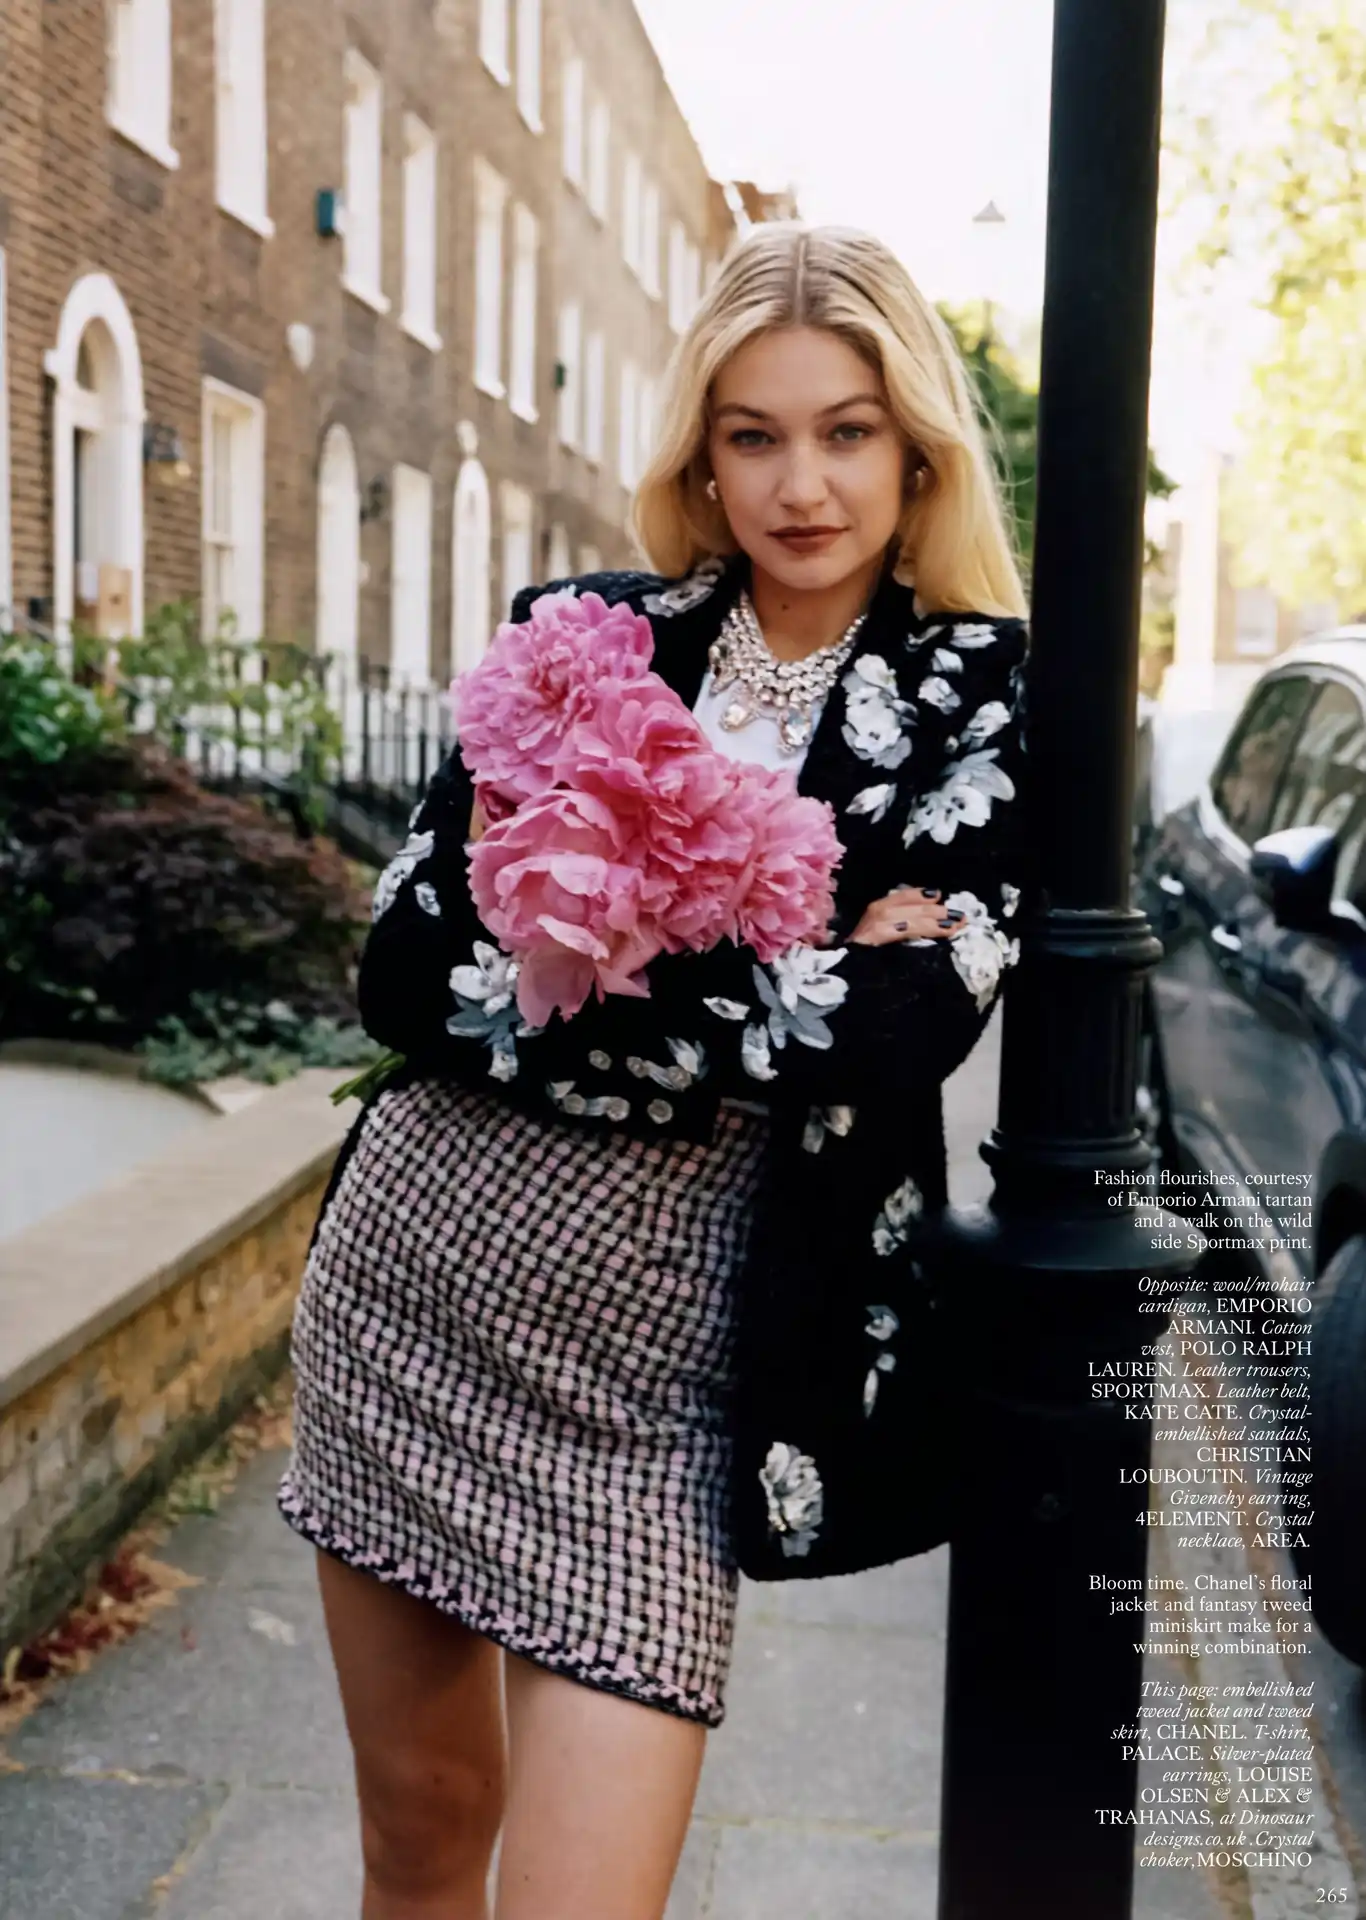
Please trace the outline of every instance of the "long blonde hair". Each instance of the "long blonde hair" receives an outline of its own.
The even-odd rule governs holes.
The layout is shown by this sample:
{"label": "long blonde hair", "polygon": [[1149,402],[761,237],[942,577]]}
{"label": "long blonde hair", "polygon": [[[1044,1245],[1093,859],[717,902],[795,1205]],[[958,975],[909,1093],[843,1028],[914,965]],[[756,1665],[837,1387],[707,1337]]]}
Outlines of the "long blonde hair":
{"label": "long blonde hair", "polygon": [[872,235],[851,228],[784,221],[757,225],[736,242],[677,345],[664,372],[656,447],[631,504],[632,533],[653,567],[668,576],[684,574],[701,559],[737,550],[722,507],[706,497],[708,402],[713,380],[730,357],[751,337],[775,327],[823,327],[842,337],[882,374],[894,419],[928,464],[922,482],[909,494],[896,530],[896,576],[914,586],[925,609],[1024,616],[1027,600],[973,394],[952,334],[893,254]]}

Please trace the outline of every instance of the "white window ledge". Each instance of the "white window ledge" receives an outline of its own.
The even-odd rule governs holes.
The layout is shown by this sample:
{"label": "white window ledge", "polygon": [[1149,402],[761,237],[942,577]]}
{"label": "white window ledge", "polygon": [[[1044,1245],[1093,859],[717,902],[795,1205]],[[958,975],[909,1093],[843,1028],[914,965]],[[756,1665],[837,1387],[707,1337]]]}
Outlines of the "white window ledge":
{"label": "white window ledge", "polygon": [[530,114],[519,104],[520,115],[528,129],[538,135],[544,133],[544,122],[539,114]]}
{"label": "white window ledge", "polygon": [[481,55],[482,61],[490,75],[503,86],[511,85],[511,71],[504,63],[495,63],[489,60],[486,55]]}
{"label": "white window ledge", "polygon": [[390,310],[390,301],[377,289],[358,282],[343,274],[342,283],[344,290],[380,314],[387,314]]}
{"label": "white window ledge", "polygon": [[409,336],[432,352],[438,352],[442,349],[443,341],[439,333],[424,324],[405,315],[400,322],[403,329]]}
{"label": "white window ledge", "polygon": [[510,403],[510,410],[519,418],[529,423],[536,423],[539,418],[539,413],[535,405],[513,399]]}
{"label": "white window ledge", "polygon": [[220,210],[262,238],[268,240],[274,237],[276,230],[274,222],[263,212],[252,212],[220,199],[217,204]]}
{"label": "white window ledge", "polygon": [[180,165],[180,155],[165,140],[154,134],[139,128],[110,112],[107,117],[110,128],[122,138],[149,155],[169,170],[177,170]]}
{"label": "white window ledge", "polygon": [[504,398],[507,390],[504,383],[501,379],[476,371],[474,375],[474,384],[480,390],[496,399]]}

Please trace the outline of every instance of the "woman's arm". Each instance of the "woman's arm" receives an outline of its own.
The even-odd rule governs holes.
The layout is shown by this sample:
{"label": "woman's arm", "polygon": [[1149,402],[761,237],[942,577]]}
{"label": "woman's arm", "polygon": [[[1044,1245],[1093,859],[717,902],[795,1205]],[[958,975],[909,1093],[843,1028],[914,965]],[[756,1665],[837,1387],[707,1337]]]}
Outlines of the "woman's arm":
{"label": "woman's arm", "polygon": [[[625,1026],[636,1054],[668,1064],[675,1043],[702,1043],[718,1084],[730,1090],[771,1091],[821,1107],[854,1106],[885,1098],[901,1084],[940,1082],[965,1059],[984,1029],[1004,971],[1017,955],[1010,924],[1023,871],[1019,793],[1022,753],[1016,679],[1026,643],[1020,623],[1005,623],[987,643],[962,651],[954,725],[930,785],[920,780],[901,806],[899,871],[886,872],[886,890],[911,883],[939,888],[943,907],[965,913],[964,930],[953,938],[801,950],[768,966],[729,942],[705,954],[662,955],[648,967],[649,1000],[588,1002],[568,1024],[556,1021],[555,1071],[571,1080],[590,1067],[590,1056],[617,1049]],[[494,947],[469,898],[467,853],[473,803],[472,782],[453,751],[414,818],[409,842],[376,889],[376,918],[360,968],[359,1000],[365,1029],[387,1046],[464,1077],[489,1070],[489,1046],[500,1077],[512,1077],[519,1054],[533,1062],[535,1039],[518,1040],[515,1005],[478,968]]]}
{"label": "woman's arm", "polygon": [[882,1103],[908,1085],[941,1082],[966,1059],[986,1026],[1006,971],[1019,956],[1012,923],[1025,879],[1022,809],[1023,755],[1018,676],[1026,645],[1023,627],[1011,622],[989,644],[964,657],[964,671],[955,683],[962,700],[932,785],[907,803],[901,826],[901,869],[883,875],[887,889],[907,884],[938,889],[943,907],[964,913],[963,930],[953,938],[863,945],[857,933],[833,953],[810,949],[766,968],[751,964],[745,988],[719,1013],[740,1028],[742,1065],[752,1078],[824,1108]]}

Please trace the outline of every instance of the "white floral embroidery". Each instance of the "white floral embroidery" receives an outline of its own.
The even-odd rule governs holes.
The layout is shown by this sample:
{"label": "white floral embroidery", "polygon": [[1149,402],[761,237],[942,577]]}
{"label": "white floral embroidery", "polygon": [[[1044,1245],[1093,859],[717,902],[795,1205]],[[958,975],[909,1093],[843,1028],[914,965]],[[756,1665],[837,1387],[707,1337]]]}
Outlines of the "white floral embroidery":
{"label": "white floral embroidery", "polygon": [[704,999],[703,1005],[718,1017],[730,1021],[736,1021],[748,1018],[749,1010],[746,1004],[722,997],[709,997]]}
{"label": "white floral embroidery", "polygon": [[886,783],[862,789],[845,808],[850,814],[870,817],[875,823],[884,818],[896,792],[895,783]]}
{"label": "white floral embroidery", "polygon": [[887,1257],[908,1239],[910,1222],[923,1212],[923,1196],[914,1179],[908,1176],[887,1199],[873,1226],[872,1239],[875,1253]]}
{"label": "white floral embroidery", "polygon": [[682,580],[673,586],[643,597],[642,606],[647,613],[665,616],[687,612],[710,596],[724,572],[724,559],[713,556],[701,562]]}
{"label": "white floral embroidery", "polygon": [[1004,917],[1010,917],[1015,913],[1021,896],[1020,888],[1008,883],[1002,883],[1001,889],[1003,902],[1002,913]]}
{"label": "white floral embroidery", "polygon": [[998,636],[998,629],[995,625],[987,623],[970,623],[953,627],[952,636],[953,643],[956,648],[976,649],[990,645]]}
{"label": "white floral embroidery", "polygon": [[971,746],[980,746],[986,739],[1006,725],[1010,718],[1010,709],[1001,701],[989,701],[977,709],[962,729],[961,739]]}
{"label": "white floral embroidery", "polygon": [[890,1372],[896,1367],[896,1357],[888,1351],[880,1354],[866,1375],[863,1392],[863,1410],[865,1417],[871,1415],[876,1402],[880,1373]]}
{"label": "white floral embroidery", "polygon": [[846,741],[855,752],[873,764],[890,770],[902,764],[912,751],[907,729],[914,719],[912,706],[897,694],[895,678],[885,658],[872,654],[861,657],[842,681],[846,692],[846,719],[841,730]]}
{"label": "white floral embroidery", "polygon": [[855,1110],[847,1106],[836,1106],[823,1109],[813,1106],[810,1110],[804,1131],[802,1143],[803,1149],[816,1154],[822,1150],[827,1132],[839,1137],[845,1137],[851,1131],[855,1116]]}
{"label": "white floral embroidery", "polygon": [[741,1055],[743,1068],[753,1077],[762,1081],[770,1081],[778,1077],[772,1063],[768,1027],[761,1025],[747,1025],[742,1036]]}
{"label": "white floral embroidery", "polygon": [[962,672],[963,664],[961,657],[950,648],[936,648],[931,660],[931,667],[939,673]]}
{"label": "white floral embroidery", "polygon": [[972,892],[962,891],[947,896],[944,907],[960,909],[966,916],[965,928],[948,943],[953,962],[980,1011],[985,1010],[995,996],[1002,968],[1016,963],[1020,943],[1004,935],[989,914],[984,903]]}
{"label": "white floral embroidery", "polygon": [[867,1305],[864,1310],[870,1317],[865,1331],[870,1337],[879,1341],[885,1341],[891,1338],[900,1328],[899,1318],[888,1305]]}
{"label": "white floral embroidery", "polygon": [[823,1007],[835,1007],[842,1003],[848,992],[848,983],[834,976],[831,971],[846,957],[847,949],[818,949],[804,945],[796,945],[771,963],[782,1003],[789,1012],[798,1013],[802,999]]}
{"label": "white floral embroidery", "polygon": [[434,888],[428,881],[415,884],[414,897],[417,904],[422,911],[433,917],[440,917],[440,904]]}
{"label": "white floral embroidery", "polygon": [[372,923],[378,920],[393,904],[401,887],[419,864],[431,855],[434,845],[435,834],[430,830],[421,833],[410,833],[404,845],[382,872],[376,884],[372,904]]}
{"label": "white floral embroidery", "polygon": [[515,993],[519,963],[486,941],[473,943],[474,963],[455,967],[448,980],[459,1010],[446,1021],[447,1030],[452,1036],[485,1039],[493,1050],[489,1072],[497,1081],[510,1081],[518,1070],[516,1039],[535,1036],[544,1030],[524,1023],[516,1006]]}
{"label": "white floral embroidery", "polygon": [[547,1093],[553,1103],[571,1117],[605,1117],[615,1122],[624,1121],[629,1115],[630,1103],[620,1096],[595,1096],[590,1098],[579,1094],[573,1081],[547,1083]]}
{"label": "white floral embroidery", "polygon": [[774,1440],[759,1475],[767,1499],[769,1531],[780,1535],[786,1556],[806,1556],[823,1521],[823,1488],[814,1460],[788,1443]]}
{"label": "white floral embroidery", "polygon": [[[870,1304],[864,1308],[869,1317],[865,1331],[870,1338],[884,1342],[891,1339],[901,1326],[898,1317],[888,1305]],[[892,1353],[884,1351],[878,1355],[866,1377],[863,1392],[863,1410],[865,1417],[871,1414],[876,1401],[880,1373],[893,1370],[897,1361]]]}
{"label": "white floral embroidery", "polygon": [[938,675],[929,675],[921,682],[917,691],[919,698],[943,712],[952,713],[962,704],[961,697],[945,679]]}
{"label": "white floral embroidery", "polygon": [[1005,771],[996,764],[998,750],[986,747],[952,762],[941,785],[921,798],[912,811],[903,839],[907,846],[923,832],[936,841],[945,844],[953,838],[960,824],[979,827],[989,819],[993,798],[1010,799],[1015,795],[1015,786]]}
{"label": "white floral embroidery", "polygon": [[707,1073],[707,1064],[705,1052],[700,1042],[694,1044],[669,1037],[667,1044],[675,1062],[668,1067],[630,1055],[626,1062],[628,1071],[638,1078],[648,1078],[671,1090],[682,1092]]}
{"label": "white floral embroidery", "polygon": [[[797,945],[771,963],[772,976],[756,963],[753,976],[759,997],[767,1010],[767,1032],[774,1046],[784,1048],[789,1037],[819,1049],[829,1049],[834,1039],[821,1013],[840,1006],[848,993],[848,983],[831,972],[846,956],[847,948],[823,950]],[[766,1043],[761,1051],[751,1038],[757,1029],[746,1028],[746,1041],[762,1066],[772,1065]]]}

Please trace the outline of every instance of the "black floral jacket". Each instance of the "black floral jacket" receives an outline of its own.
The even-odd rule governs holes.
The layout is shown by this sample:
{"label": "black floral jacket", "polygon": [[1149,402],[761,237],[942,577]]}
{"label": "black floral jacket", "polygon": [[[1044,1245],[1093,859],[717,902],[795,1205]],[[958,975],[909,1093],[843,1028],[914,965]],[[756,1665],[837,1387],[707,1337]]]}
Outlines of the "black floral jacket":
{"label": "black floral jacket", "polygon": [[[509,960],[478,922],[468,893],[466,848],[473,790],[456,747],[414,815],[407,842],[380,881],[358,983],[362,1018],[372,1036],[406,1055],[405,1077],[446,1074],[579,1125],[708,1139],[723,1095],[764,1102],[771,1114],[771,1139],[738,1306],[731,1525],[739,1566],[754,1579],[812,1577],[886,1563],[941,1543],[951,1532],[950,1398],[932,1281],[915,1257],[918,1222],[947,1203],[941,1084],[974,1047],[1019,946],[1010,929],[1024,879],[1020,796],[1026,627],[1020,620],[920,613],[913,594],[885,570],[841,682],[827,701],[799,777],[800,790],[831,802],[844,847],[831,945],[798,948],[767,966],[743,946],[659,958],[648,967],[649,998],[612,997],[529,1033],[518,1019]],[[692,705],[723,615],[747,579],[746,559],[708,560],[680,581],[618,570],[522,590],[511,617],[525,620],[537,594],[569,586],[646,613],[655,633],[654,668]],[[866,906],[898,885],[935,886],[970,922],[956,938],[871,947],[846,942]]]}

